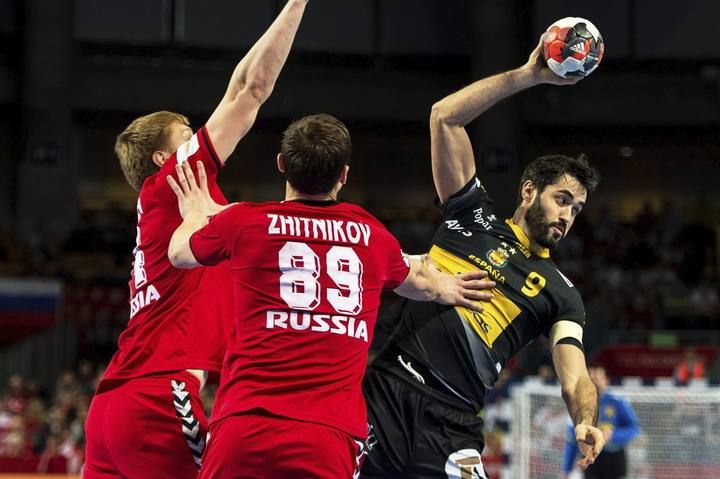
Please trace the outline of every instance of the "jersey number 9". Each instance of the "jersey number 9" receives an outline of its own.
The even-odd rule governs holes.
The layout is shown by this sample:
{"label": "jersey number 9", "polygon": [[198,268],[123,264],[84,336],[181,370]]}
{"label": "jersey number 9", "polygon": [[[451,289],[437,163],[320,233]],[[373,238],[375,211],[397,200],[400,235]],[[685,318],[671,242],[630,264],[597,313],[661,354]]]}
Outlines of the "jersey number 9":
{"label": "jersey number 9", "polygon": [[521,289],[522,293],[531,298],[537,296],[541,292],[544,287],[546,283],[546,279],[542,276],[536,272],[531,272],[527,277],[524,285]]}

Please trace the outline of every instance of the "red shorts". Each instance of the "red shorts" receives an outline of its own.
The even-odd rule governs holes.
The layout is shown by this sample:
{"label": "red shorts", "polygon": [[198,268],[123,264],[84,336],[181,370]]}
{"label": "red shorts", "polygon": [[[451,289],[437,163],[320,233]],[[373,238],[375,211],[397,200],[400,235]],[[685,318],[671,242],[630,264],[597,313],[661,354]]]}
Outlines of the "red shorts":
{"label": "red shorts", "polygon": [[204,447],[207,428],[207,421],[199,397],[199,380],[188,372],[181,371],[127,380],[110,389],[99,392],[93,397],[85,424],[86,438],[86,460],[83,471],[83,479],[123,478],[168,478],[195,479]]}
{"label": "red shorts", "polygon": [[207,449],[204,456],[200,478],[215,479],[273,479],[282,478],[305,479],[351,479],[359,476],[359,459],[362,443],[342,432],[331,427],[258,413],[236,415],[228,417],[211,426]]}

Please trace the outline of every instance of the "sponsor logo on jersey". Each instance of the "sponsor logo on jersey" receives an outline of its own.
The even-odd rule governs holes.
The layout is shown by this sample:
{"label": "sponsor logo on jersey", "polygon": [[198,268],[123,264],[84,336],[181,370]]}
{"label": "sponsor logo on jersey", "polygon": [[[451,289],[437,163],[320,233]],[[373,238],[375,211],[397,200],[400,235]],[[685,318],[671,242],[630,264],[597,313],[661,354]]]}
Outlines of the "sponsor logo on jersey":
{"label": "sponsor logo on jersey", "polygon": [[459,232],[464,236],[469,237],[474,234],[470,231],[466,230],[457,220],[445,220],[446,226],[449,230]]}
{"label": "sponsor logo on jersey", "polygon": [[366,321],[349,316],[325,314],[319,314],[295,311],[285,311],[271,310],[266,312],[266,329],[272,329],[279,328],[300,331],[306,330],[312,332],[337,334],[347,336],[368,342],[368,331]]}
{"label": "sponsor logo on jersey", "polygon": [[498,218],[494,214],[488,215],[486,218],[483,213],[483,208],[478,208],[473,210],[474,216],[474,222],[482,227],[487,231],[489,231],[493,229],[492,225],[489,222],[494,221]]}
{"label": "sponsor logo on jersey", "polygon": [[503,268],[507,265],[508,261],[511,256],[516,254],[517,251],[506,242],[502,242],[501,245],[494,249],[489,250],[486,254],[486,257],[491,264],[498,268]]}

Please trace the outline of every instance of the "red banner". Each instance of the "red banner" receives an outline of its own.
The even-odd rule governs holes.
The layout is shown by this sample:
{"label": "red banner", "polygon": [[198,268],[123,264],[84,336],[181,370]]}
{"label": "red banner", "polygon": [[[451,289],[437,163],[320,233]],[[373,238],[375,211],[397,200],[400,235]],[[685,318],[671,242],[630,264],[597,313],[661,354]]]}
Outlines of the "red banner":
{"label": "red banner", "polygon": [[[671,377],[675,366],[683,359],[687,349],[683,347],[655,348],[643,345],[618,345],[608,347],[603,350],[593,359],[605,366],[609,376],[613,377],[628,376],[635,376],[647,378],[660,377]],[[694,348],[696,355],[704,361],[706,371],[712,364],[719,351],[717,347],[704,346]]]}

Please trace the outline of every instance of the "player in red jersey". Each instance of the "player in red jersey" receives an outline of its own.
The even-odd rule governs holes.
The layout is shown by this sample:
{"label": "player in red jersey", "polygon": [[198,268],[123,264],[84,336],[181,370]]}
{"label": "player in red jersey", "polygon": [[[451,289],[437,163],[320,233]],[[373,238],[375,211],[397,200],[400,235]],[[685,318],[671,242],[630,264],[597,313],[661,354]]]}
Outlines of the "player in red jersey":
{"label": "player in red jersey", "polygon": [[139,192],[137,238],[130,284],[130,321],[118,341],[118,347],[97,389],[86,422],[87,446],[84,478],[195,478],[204,447],[207,425],[198,394],[209,373],[219,373],[228,337],[232,330],[232,294],[216,294],[226,290],[232,279],[227,265],[191,270],[178,270],[169,263],[167,251],[172,232],[182,222],[174,195],[164,177],[175,173],[174,166],[182,163],[203,164],[208,177],[210,194],[217,204],[227,204],[216,182],[218,172],[237,144],[253,124],[259,108],[269,96],[287,57],[308,0],[289,0],[275,21],[236,67],[224,96],[207,123],[194,134],[184,116],[169,112],[159,112],[136,119],[117,139],[116,152],[127,181]]}
{"label": "player in red jersey", "polygon": [[328,115],[313,115],[294,122],[284,133],[277,166],[286,178],[285,202],[237,203],[214,215],[216,209],[206,192],[204,169],[199,165],[199,187],[188,164],[178,167],[179,184],[167,177],[178,196],[183,222],[173,235],[168,253],[174,266],[190,268],[230,260],[235,296],[235,324],[238,334],[231,340],[223,367],[223,382],[218,390],[201,478],[353,478],[358,472],[362,441],[367,435],[365,407],[361,386],[382,290],[391,288],[403,296],[482,309],[472,301],[490,298],[489,294],[471,289],[492,286],[483,272],[455,277],[439,273],[416,259],[407,260],[397,241],[374,217],[360,207],[336,201],[338,192],[346,181],[351,148],[350,136],[343,123]]}

